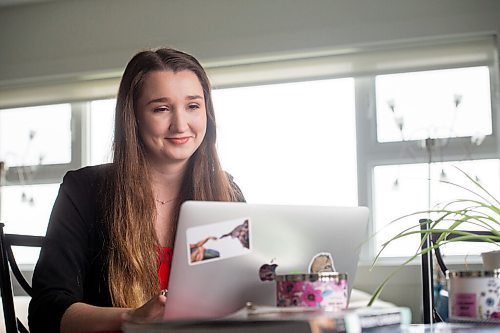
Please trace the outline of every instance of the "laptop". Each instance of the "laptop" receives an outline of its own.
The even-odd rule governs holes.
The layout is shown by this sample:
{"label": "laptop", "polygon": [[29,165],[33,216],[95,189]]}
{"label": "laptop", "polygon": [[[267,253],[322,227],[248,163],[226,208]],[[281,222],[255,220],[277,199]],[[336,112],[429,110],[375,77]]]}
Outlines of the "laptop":
{"label": "laptop", "polygon": [[276,291],[274,275],[309,272],[313,261],[319,255],[331,255],[335,271],[347,273],[350,294],[356,273],[361,246],[368,236],[368,207],[299,206],[283,205],[253,204],[234,202],[217,202],[187,201],[181,207],[172,262],[167,299],[164,316],[165,319],[211,319],[227,316],[243,308],[247,302],[260,305],[276,305]]}

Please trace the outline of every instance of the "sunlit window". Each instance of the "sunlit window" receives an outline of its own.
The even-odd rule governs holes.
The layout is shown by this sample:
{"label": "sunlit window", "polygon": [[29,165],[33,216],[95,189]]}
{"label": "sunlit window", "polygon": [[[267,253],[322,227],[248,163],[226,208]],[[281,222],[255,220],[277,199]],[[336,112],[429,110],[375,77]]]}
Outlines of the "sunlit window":
{"label": "sunlit window", "polygon": [[[498,198],[499,193],[499,159],[480,159],[476,154],[477,149],[493,132],[493,128],[490,67],[486,66],[459,68],[381,75],[375,77],[376,115],[376,129],[378,148],[390,142],[399,143],[390,150],[384,150],[377,158],[383,162],[373,168],[372,195],[373,229],[379,232],[374,240],[377,251],[387,239],[396,232],[417,224],[422,215],[409,218],[390,224],[391,221],[406,214],[433,208],[437,204],[455,199],[470,198],[470,193],[463,193],[455,187],[444,184],[443,180],[474,187],[471,183],[452,166],[456,166],[469,173]],[[420,235],[415,234],[411,241],[407,238],[395,242],[383,252],[383,256],[396,257],[414,254],[420,241]],[[478,254],[484,250],[484,244],[472,243],[447,245],[443,250],[449,255]],[[423,159],[433,163],[420,163]],[[413,140],[419,140],[422,144],[416,144]],[[473,225],[466,228],[473,229]]]}
{"label": "sunlit window", "polygon": [[31,165],[64,164],[71,161],[71,104],[60,104],[58,105],[52,105],[10,109],[5,109],[0,111],[0,160],[5,162],[8,167]]}
{"label": "sunlit window", "polygon": [[226,89],[214,90],[214,102],[218,127],[218,148],[224,168],[233,175],[243,191],[248,202],[258,203],[336,205],[357,205],[356,145],[354,99],[354,79],[338,79]]}
{"label": "sunlit window", "polygon": [[90,104],[90,128],[89,132],[90,138],[90,159],[89,164],[94,165],[111,162],[112,160],[112,145],[114,126],[114,120],[116,100],[114,99],[109,99],[107,100],[102,100],[92,101]]}
{"label": "sunlit window", "polygon": [[[457,162],[435,163],[431,164],[430,172],[427,164],[417,164],[382,166],[374,167],[374,214],[375,228],[380,231],[376,238],[376,250],[380,249],[383,243],[400,231],[417,225],[420,218],[428,218],[425,214],[410,217],[391,223],[391,221],[410,213],[427,210],[437,207],[438,204],[458,199],[480,199],[475,195],[462,188],[445,183],[449,182],[460,185],[481,195],[485,195],[477,186],[457,169],[463,170],[482,186],[490,192],[493,197],[500,201],[500,163],[499,159]],[[384,250],[383,255],[389,257],[408,256],[414,254],[420,244],[420,235],[416,234],[395,242]],[[476,255],[497,245],[490,244],[470,243],[462,242],[448,245],[444,248],[444,254],[451,255],[461,254]],[[479,230],[473,225],[464,226],[466,230]]]}
{"label": "sunlit window", "polygon": [[376,76],[377,122],[377,136],[379,142],[418,140],[429,138],[442,138],[470,136],[480,138],[492,133],[491,103],[490,90],[490,79],[488,67],[475,67],[384,75]]}

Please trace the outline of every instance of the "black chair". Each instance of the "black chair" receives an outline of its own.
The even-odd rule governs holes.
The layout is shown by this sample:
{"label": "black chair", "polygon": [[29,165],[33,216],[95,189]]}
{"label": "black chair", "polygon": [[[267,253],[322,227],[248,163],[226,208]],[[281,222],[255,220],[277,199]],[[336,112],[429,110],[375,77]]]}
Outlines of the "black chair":
{"label": "black chair", "polygon": [[28,333],[28,330],[17,317],[15,311],[12,285],[10,271],[11,271],[18,283],[29,296],[32,296],[32,288],[21,272],[13,254],[12,246],[42,247],[44,236],[21,235],[13,234],[4,234],[4,224],[0,222],[0,288],[2,300],[5,325],[7,333]]}
{"label": "black chair", "polygon": [[[421,255],[422,278],[423,298],[423,320],[424,324],[428,324],[443,321],[436,310],[435,305],[433,291],[434,291],[433,268],[433,258],[434,256],[438,265],[443,274],[446,274],[447,268],[444,262],[439,248],[436,248],[428,251]],[[422,251],[432,247],[444,232],[429,232],[429,227],[432,221],[427,219],[422,219],[419,221],[420,225],[422,242]],[[472,231],[460,230],[471,234],[492,237],[493,239],[497,239],[494,233],[486,231]],[[446,233],[446,240],[450,240],[462,236],[457,234]],[[479,242],[475,239],[463,239],[460,241]]]}

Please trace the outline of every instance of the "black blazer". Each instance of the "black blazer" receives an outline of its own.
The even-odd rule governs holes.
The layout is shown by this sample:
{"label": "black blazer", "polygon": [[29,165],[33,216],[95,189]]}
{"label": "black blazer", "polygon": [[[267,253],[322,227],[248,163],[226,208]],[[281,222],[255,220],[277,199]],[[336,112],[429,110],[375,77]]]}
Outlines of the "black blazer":
{"label": "black blazer", "polygon": [[[51,214],[44,243],[33,276],[33,295],[29,308],[28,320],[31,333],[45,332],[43,333],[59,332],[61,319],[67,308],[74,303],[80,302],[103,307],[112,306],[107,277],[108,265],[107,245],[108,231],[103,222],[102,193],[106,176],[111,167],[111,163],[97,166],[85,167],[75,171],[70,171],[65,175]],[[237,192],[239,201],[244,201],[243,195],[238,187],[229,175],[230,181]]]}

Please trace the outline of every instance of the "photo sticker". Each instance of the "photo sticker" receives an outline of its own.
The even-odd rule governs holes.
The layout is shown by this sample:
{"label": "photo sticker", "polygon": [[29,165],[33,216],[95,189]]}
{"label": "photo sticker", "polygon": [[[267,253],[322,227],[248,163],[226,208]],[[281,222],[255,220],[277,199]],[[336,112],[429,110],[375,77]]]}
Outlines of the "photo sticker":
{"label": "photo sticker", "polygon": [[250,243],[250,218],[239,218],[187,229],[186,236],[188,247],[188,261],[190,265],[208,262],[228,258],[245,255],[251,252]]}

